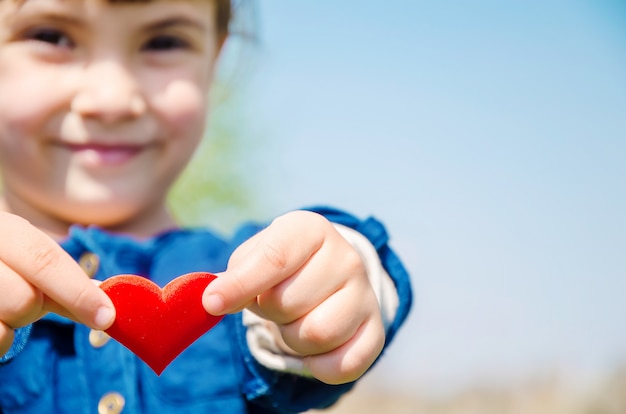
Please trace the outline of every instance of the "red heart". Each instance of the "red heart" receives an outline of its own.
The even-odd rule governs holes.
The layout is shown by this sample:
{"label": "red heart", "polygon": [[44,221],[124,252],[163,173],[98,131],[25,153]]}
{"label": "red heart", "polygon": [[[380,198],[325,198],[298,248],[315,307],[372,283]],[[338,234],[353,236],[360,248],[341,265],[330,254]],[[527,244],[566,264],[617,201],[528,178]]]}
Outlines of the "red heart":
{"label": "red heart", "polygon": [[214,316],[206,312],[202,305],[202,294],[206,287],[217,277],[211,273],[196,272],[183,275],[173,280],[162,289],[153,282],[143,277],[134,275],[118,275],[105,280],[100,286],[112,300],[117,313],[114,323],[106,332],[137,355],[159,375],[180,353],[221,320],[224,316]]}

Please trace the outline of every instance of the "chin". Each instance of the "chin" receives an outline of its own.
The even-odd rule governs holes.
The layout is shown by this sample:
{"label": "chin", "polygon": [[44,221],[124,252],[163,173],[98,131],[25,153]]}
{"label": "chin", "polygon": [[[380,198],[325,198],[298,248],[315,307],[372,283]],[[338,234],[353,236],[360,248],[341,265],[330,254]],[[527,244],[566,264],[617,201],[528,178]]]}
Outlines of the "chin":
{"label": "chin", "polygon": [[86,202],[72,203],[72,206],[65,209],[59,215],[65,221],[72,224],[76,224],[84,226],[95,226],[107,229],[123,229],[131,223],[141,222],[143,218],[147,216],[143,209],[136,205],[130,205],[118,201],[114,202]]}

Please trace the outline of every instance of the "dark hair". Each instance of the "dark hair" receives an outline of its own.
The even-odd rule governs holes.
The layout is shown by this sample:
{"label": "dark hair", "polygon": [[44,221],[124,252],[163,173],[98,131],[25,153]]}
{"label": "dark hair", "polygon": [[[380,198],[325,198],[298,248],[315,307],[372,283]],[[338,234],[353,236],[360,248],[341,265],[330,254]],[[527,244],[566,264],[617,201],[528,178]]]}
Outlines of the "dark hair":
{"label": "dark hair", "polygon": [[216,8],[216,16],[218,33],[221,35],[227,35],[230,21],[232,17],[232,13],[231,0],[215,0]]}

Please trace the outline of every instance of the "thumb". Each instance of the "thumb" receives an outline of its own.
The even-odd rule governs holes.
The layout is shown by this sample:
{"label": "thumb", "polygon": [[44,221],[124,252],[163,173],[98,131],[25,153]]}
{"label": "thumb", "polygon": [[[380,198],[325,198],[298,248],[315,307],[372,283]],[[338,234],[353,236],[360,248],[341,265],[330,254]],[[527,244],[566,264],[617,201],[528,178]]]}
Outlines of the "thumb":
{"label": "thumb", "polygon": [[232,271],[227,271],[220,273],[216,273],[217,278],[210,283],[205,290],[202,298],[203,306],[208,313],[216,316],[220,316],[229,313],[236,313],[251,305],[255,304],[256,294],[252,299],[248,298],[244,288],[239,283],[237,277],[234,277]]}

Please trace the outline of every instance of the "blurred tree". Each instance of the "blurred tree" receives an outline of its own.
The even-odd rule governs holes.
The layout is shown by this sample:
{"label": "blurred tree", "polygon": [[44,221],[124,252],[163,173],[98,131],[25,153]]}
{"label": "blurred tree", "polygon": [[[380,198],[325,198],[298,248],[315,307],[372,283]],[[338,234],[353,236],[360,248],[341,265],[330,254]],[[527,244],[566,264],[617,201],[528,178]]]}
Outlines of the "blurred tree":
{"label": "blurred tree", "polygon": [[251,174],[246,162],[254,152],[258,142],[251,142],[250,135],[245,130],[245,110],[238,95],[226,93],[223,86],[218,85],[215,96],[220,96],[212,108],[207,131],[193,159],[174,185],[169,197],[170,208],[181,225],[209,225],[219,231],[226,232],[242,221],[257,216],[261,208],[258,197],[254,194],[253,185],[254,174]]}

